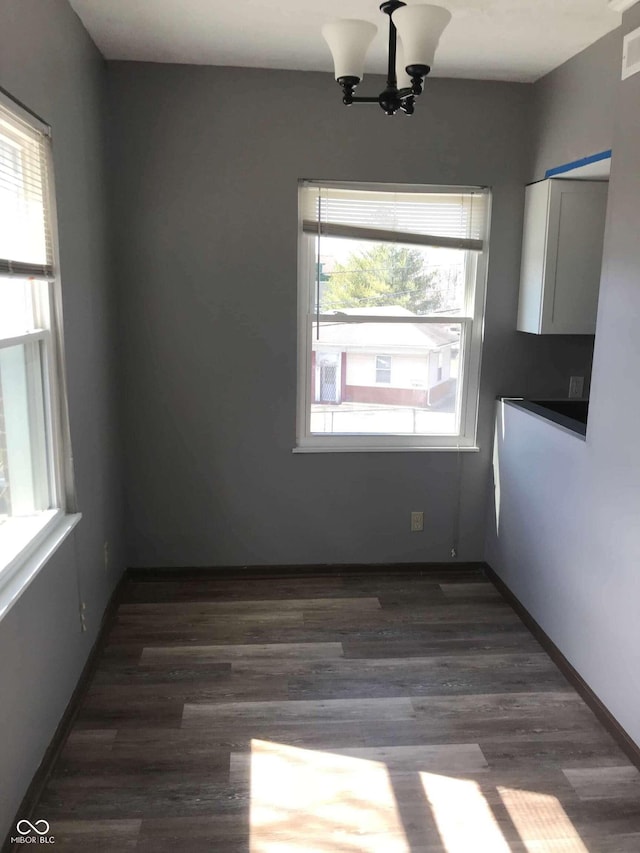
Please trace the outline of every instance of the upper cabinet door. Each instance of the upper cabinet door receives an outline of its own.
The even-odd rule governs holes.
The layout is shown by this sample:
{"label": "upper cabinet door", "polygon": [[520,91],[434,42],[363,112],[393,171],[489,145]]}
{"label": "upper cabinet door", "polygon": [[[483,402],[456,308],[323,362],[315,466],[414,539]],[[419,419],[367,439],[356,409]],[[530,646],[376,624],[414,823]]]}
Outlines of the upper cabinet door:
{"label": "upper cabinet door", "polygon": [[550,179],[526,187],[525,215],[518,320],[517,330],[538,334],[593,334],[595,330],[606,212],[608,182]]}

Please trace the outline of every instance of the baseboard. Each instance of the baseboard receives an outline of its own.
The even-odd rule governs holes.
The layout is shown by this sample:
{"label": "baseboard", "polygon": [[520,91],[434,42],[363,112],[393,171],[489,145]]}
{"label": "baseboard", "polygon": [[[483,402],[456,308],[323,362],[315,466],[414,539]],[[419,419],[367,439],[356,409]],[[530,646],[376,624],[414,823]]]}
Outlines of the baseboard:
{"label": "baseboard", "polygon": [[452,562],[348,564],[313,564],[251,565],[167,568],[157,567],[131,567],[127,569],[126,576],[129,581],[140,582],[207,580],[238,578],[249,579],[288,577],[324,576],[352,574],[396,573],[401,574],[423,574],[449,572],[453,571],[474,574],[482,573],[487,565],[483,562]]}
{"label": "baseboard", "polygon": [[112,594],[103,615],[98,633],[76,686],[55,732],[38,768],[35,773],[17,812],[9,832],[1,849],[1,853],[13,853],[25,845],[11,844],[11,837],[15,837],[15,827],[18,820],[25,819],[30,820],[34,818],[34,812],[41,797],[50,775],[71,730],[83,696],[94,671],[116,612],[125,579],[124,573]]}
{"label": "baseboard", "polygon": [[524,623],[567,679],[632,762],[640,769],[640,748],[616,719],[605,705],[515,595],[490,566],[486,564],[485,573],[488,578],[517,613]]}

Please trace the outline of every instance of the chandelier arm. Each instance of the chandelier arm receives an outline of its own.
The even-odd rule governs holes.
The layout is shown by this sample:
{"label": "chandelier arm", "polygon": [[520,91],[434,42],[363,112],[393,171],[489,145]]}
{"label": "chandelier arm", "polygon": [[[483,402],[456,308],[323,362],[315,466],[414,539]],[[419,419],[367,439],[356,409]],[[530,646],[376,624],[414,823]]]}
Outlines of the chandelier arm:
{"label": "chandelier arm", "polygon": [[403,88],[398,90],[398,96],[400,100],[405,100],[411,97],[413,97],[417,94],[411,86],[407,88]]}
{"label": "chandelier arm", "polygon": [[414,112],[415,100],[414,96],[410,96],[402,101],[400,109],[407,115],[413,115]]}

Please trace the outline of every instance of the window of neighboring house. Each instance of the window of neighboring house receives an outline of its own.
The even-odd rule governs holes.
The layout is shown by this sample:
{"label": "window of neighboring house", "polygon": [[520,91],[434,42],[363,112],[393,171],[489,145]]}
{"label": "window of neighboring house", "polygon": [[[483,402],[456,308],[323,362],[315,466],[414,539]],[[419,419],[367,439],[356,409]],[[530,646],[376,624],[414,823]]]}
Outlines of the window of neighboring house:
{"label": "window of neighboring house", "polygon": [[391,357],[387,356],[376,356],[376,383],[380,383],[389,384],[391,381]]}
{"label": "window of neighboring house", "polygon": [[[490,195],[485,188],[398,186],[303,181],[300,186],[299,327],[297,450],[354,450],[471,448],[475,446],[485,287]],[[332,358],[338,372],[334,381],[341,394],[329,402],[318,391],[318,365]],[[391,359],[395,375],[391,386]]]}
{"label": "window of neighboring house", "polygon": [[0,587],[26,547],[40,539],[46,530],[70,508],[72,489],[60,332],[61,328],[58,291],[50,143],[48,129],[3,96],[0,102]]}

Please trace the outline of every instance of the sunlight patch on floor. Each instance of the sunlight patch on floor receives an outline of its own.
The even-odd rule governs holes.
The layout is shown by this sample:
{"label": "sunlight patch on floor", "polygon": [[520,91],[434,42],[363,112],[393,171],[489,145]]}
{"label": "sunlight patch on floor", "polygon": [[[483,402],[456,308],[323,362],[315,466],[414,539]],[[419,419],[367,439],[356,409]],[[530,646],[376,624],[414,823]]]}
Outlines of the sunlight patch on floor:
{"label": "sunlight patch on floor", "polygon": [[364,851],[392,853],[410,853],[385,764],[326,752],[308,750],[277,743],[255,740],[252,744],[251,765],[251,834],[250,850],[254,853],[274,853],[278,851]]}
{"label": "sunlight patch on floor", "polygon": [[472,781],[422,772],[420,778],[444,847],[450,853],[510,853],[510,847],[506,842],[491,810],[477,783]]}
{"label": "sunlight patch on floor", "polygon": [[556,797],[549,795],[530,791],[498,787],[498,792],[503,803],[525,846],[532,853],[542,850],[552,850],[556,853],[589,853],[564,809]]}
{"label": "sunlight patch on floor", "polygon": [[[250,853],[327,853],[338,850],[360,853],[511,853],[510,839],[516,843],[517,849],[537,853],[589,853],[557,797],[547,794],[493,785],[484,791],[486,764],[479,748],[476,755],[470,745],[462,744],[412,748],[379,748],[324,751],[253,739],[250,753],[232,753],[231,773],[238,780],[250,773]],[[477,778],[460,778],[480,773]]]}

